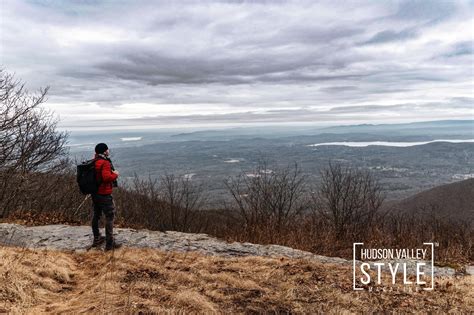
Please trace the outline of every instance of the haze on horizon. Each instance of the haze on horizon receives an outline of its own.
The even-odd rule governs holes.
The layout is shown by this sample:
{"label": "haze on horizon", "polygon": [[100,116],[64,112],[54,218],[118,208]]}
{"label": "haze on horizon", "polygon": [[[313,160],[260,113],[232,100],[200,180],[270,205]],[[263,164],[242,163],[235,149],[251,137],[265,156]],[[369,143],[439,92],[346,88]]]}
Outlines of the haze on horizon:
{"label": "haze on horizon", "polygon": [[51,85],[47,106],[61,116],[61,128],[71,129],[159,127],[193,126],[198,127],[274,124],[310,124],[323,125],[402,122],[474,118],[474,85],[473,81],[474,53],[473,1],[352,1],[343,3],[330,1],[187,1],[183,4],[169,1],[89,1],[3,0],[0,5],[0,63],[3,68],[25,81],[30,90]]}

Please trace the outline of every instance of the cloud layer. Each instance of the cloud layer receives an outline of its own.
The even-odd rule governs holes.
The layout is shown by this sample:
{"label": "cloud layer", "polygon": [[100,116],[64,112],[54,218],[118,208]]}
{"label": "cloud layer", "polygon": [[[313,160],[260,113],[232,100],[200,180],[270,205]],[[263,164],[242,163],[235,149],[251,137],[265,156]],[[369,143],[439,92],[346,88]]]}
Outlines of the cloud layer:
{"label": "cloud layer", "polygon": [[352,1],[344,3],[333,1],[203,1],[196,2],[149,1],[17,1],[3,0],[1,6],[1,65],[26,81],[31,89],[51,85],[48,106],[59,113],[65,128],[97,126],[160,126],[262,123],[312,123],[316,124],[408,121],[473,117],[473,5],[466,1]]}

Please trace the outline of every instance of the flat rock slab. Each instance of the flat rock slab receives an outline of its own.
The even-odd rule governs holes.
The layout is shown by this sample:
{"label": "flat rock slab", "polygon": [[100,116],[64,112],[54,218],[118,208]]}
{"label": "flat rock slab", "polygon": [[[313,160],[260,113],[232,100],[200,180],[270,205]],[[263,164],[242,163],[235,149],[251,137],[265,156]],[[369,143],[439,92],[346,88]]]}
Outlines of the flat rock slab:
{"label": "flat rock slab", "polygon": [[470,275],[474,275],[474,265],[472,266],[466,266],[466,274]]}
{"label": "flat rock slab", "polygon": [[[278,245],[262,245],[249,243],[229,242],[217,239],[206,234],[196,234],[171,231],[164,232],[123,228],[114,228],[116,241],[124,244],[129,247],[144,248],[153,248],[165,251],[175,251],[182,252],[193,251],[208,255],[215,255],[229,257],[256,256],[298,258],[304,258],[325,263],[344,264],[352,264],[352,261],[336,257],[330,257],[318,255],[312,253]],[[40,249],[49,249],[73,251],[86,251],[92,243],[92,234],[90,226],[49,225],[28,227],[16,224],[2,223],[0,227],[0,245],[9,246],[15,246]],[[456,272],[451,268],[441,268],[435,267],[435,275],[440,276],[450,276]]]}
{"label": "flat rock slab", "polygon": [[[261,245],[249,243],[227,242],[217,239],[206,234],[196,234],[171,231],[164,232],[123,228],[114,228],[116,241],[129,247],[146,248],[153,248],[168,251],[195,251],[205,254],[233,257],[244,256],[282,256],[290,258],[317,258],[322,261],[333,263],[347,263],[347,260],[340,258],[315,255],[309,252],[298,250],[283,246],[275,245]],[[92,242],[92,232],[90,226],[49,225],[28,227],[20,225],[2,223],[0,227],[0,244],[10,246],[77,251],[83,251],[89,248]]]}

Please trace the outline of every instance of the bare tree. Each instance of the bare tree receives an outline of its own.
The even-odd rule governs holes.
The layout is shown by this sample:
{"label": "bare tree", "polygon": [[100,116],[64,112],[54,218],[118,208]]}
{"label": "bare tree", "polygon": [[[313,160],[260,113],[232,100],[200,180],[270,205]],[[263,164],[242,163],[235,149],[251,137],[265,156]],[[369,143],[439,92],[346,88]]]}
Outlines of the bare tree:
{"label": "bare tree", "polygon": [[172,175],[166,175],[159,179],[149,177],[145,179],[138,177],[136,174],[131,184],[125,189],[119,189],[117,192],[117,203],[121,213],[121,217],[125,217],[128,223],[132,223],[149,228],[161,230],[171,230],[187,232],[199,232],[204,228],[201,213],[206,203],[207,199],[201,186],[193,182],[188,178]]}
{"label": "bare tree", "polygon": [[321,173],[321,183],[319,188],[314,195],[315,209],[323,216],[330,221],[337,237],[344,237],[349,235],[358,236],[367,232],[383,202],[384,198],[380,184],[370,173],[330,163],[328,168],[324,169]]}
{"label": "bare tree", "polygon": [[116,194],[119,214],[127,220],[127,224],[133,223],[149,228],[161,230],[165,230],[163,219],[164,205],[160,198],[158,187],[159,185],[158,180],[151,177],[144,179],[135,174],[132,183],[125,187],[119,188]]}
{"label": "bare tree", "polygon": [[283,228],[288,227],[289,223],[308,208],[307,198],[305,196],[305,178],[297,164],[283,168],[272,170],[268,167],[267,162],[261,161],[252,173],[246,173],[244,172],[235,178],[230,178],[226,183],[227,188],[231,194],[239,212],[240,216],[249,230],[258,229],[263,227],[268,228],[270,233],[279,233]]}
{"label": "bare tree", "polygon": [[192,182],[190,178],[182,176],[178,177],[174,175],[166,175],[161,178],[160,193],[160,198],[164,201],[167,208],[168,221],[170,229],[173,230],[189,232],[198,216],[198,212],[202,209],[206,201],[206,197],[203,193],[202,187]]}
{"label": "bare tree", "polygon": [[57,120],[54,114],[41,107],[45,100],[48,88],[42,89],[37,93],[29,93],[25,88],[23,83],[4,71],[0,69],[0,99],[1,103],[0,112],[0,206],[2,210],[0,217],[6,216],[11,209],[17,206],[20,198],[19,194],[33,177],[29,174],[38,171],[47,172],[57,167],[59,160],[65,156],[67,133],[57,131]]}

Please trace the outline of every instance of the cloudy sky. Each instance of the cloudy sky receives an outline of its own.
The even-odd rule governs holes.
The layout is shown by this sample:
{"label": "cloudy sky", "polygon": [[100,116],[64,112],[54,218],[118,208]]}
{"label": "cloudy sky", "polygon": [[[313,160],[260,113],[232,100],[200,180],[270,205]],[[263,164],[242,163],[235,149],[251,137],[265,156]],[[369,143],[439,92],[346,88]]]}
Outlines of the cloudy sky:
{"label": "cloudy sky", "polygon": [[473,2],[463,1],[137,1],[102,1],[98,0],[68,1],[39,0],[23,1],[1,0],[0,24],[0,65],[25,81],[31,90],[44,86],[51,86],[47,106],[60,114],[63,128],[74,129],[100,126],[107,128],[201,126],[230,126],[238,124],[258,124],[301,123],[318,125],[337,124],[398,122],[473,118],[474,82],[474,37]]}

